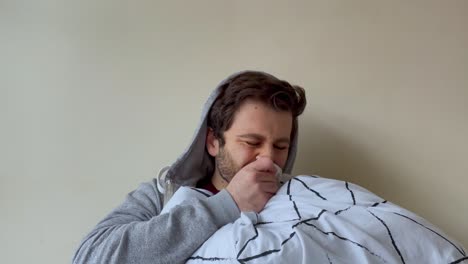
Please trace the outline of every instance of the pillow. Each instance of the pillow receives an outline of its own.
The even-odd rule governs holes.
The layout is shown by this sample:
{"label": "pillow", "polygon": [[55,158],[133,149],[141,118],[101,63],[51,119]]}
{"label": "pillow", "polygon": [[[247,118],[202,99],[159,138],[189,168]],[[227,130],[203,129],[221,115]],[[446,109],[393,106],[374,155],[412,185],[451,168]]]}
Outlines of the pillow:
{"label": "pillow", "polygon": [[[360,186],[350,183],[331,179],[302,175],[294,178],[285,183],[266,205],[263,211],[258,214],[252,212],[242,213],[240,218],[233,223],[224,226],[214,234],[188,259],[187,263],[460,263],[468,260],[464,248],[429,222],[413,213],[381,198]],[[185,188],[185,197],[189,197],[190,192],[194,193],[200,190]],[[204,195],[197,197],[203,199]]]}

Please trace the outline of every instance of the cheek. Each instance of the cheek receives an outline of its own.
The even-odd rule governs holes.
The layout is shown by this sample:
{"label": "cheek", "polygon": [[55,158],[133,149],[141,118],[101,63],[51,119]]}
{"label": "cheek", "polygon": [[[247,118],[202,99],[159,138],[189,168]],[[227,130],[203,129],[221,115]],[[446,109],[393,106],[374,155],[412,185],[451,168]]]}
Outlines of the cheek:
{"label": "cheek", "polygon": [[284,168],[285,165],[288,157],[288,151],[283,151],[279,153],[278,153],[276,157],[275,158],[274,162],[279,166],[282,168]]}
{"label": "cheek", "polygon": [[235,158],[237,162],[237,164],[241,167],[243,167],[252,162],[256,160],[256,151],[252,148],[251,148],[244,146],[240,146],[237,151],[237,157]]}

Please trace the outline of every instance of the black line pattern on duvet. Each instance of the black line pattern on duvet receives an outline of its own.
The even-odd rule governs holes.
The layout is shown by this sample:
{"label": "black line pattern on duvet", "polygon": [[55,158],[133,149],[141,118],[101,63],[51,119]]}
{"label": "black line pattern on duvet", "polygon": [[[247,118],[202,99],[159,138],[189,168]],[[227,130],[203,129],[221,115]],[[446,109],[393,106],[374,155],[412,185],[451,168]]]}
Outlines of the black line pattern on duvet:
{"label": "black line pattern on duvet", "polygon": [[466,256],[466,253],[462,250],[464,249],[459,248],[452,242],[445,237],[428,227],[407,216],[394,212],[393,213],[395,214],[405,218],[413,222],[430,231],[437,235],[449,243],[453,246],[459,251],[462,256]]}
{"label": "black line pattern on duvet", "polygon": [[[246,242],[238,253],[237,256],[238,261],[243,262],[249,261],[253,259],[268,255],[272,253],[278,252],[282,249],[279,249],[269,250],[254,256],[242,259],[239,259],[241,254],[242,254],[250,242],[253,241],[258,238],[258,231],[256,227],[256,226],[274,223],[275,222],[260,222],[253,225],[254,231],[255,231],[255,235]],[[301,216],[297,208],[296,202],[292,200],[292,196],[290,191],[290,187],[291,181],[289,181],[288,184],[288,188],[287,193],[289,196],[290,201],[294,202],[293,203],[294,208],[299,217],[300,218],[296,220],[301,220]],[[317,217],[310,218],[302,221],[292,226],[292,228],[294,228],[303,223],[313,220],[318,220],[323,213],[327,211],[326,210],[322,210]],[[289,238],[282,242],[281,247],[295,235],[295,231],[291,233]]]}
{"label": "black line pattern on duvet", "polygon": [[322,214],[326,212],[327,211],[323,209],[318,215],[318,216],[312,218],[306,219],[297,223],[292,226],[292,228],[295,228],[300,225],[308,222],[314,220],[318,220],[322,215]]}
{"label": "black line pattern on duvet", "polygon": [[[330,234],[340,239],[351,243],[359,247],[364,249],[372,255],[377,257],[383,261],[385,263],[386,263],[385,259],[384,259],[380,256],[361,244],[339,235],[334,232],[326,232],[322,230],[316,226],[308,222],[315,220],[319,220],[323,213],[327,212],[324,208],[318,215],[317,217],[310,218],[299,222],[292,226],[292,228],[296,228],[298,226],[302,224],[305,224],[313,227],[320,232],[326,235],[330,235]],[[327,256],[328,258],[328,253]]]}
{"label": "black line pattern on duvet", "polygon": [[287,190],[287,194],[289,197],[289,199],[293,204],[294,209],[298,217],[297,221],[298,220],[302,219],[302,218],[300,214],[295,201],[293,201],[290,188],[291,188],[291,184],[292,180],[289,180],[288,183]]}
{"label": "black line pattern on duvet", "polygon": [[332,235],[340,239],[341,240],[349,242],[365,250],[370,254],[378,258],[384,262],[385,263],[387,263],[387,261],[383,258],[377,254],[373,252],[365,246],[359,243],[349,239],[341,236],[332,231],[328,232],[326,232],[322,230],[313,224],[307,222],[303,223],[316,229],[316,230],[325,235]]}
{"label": "black line pattern on duvet", "polygon": [[264,225],[276,223],[274,222],[256,222],[258,223],[254,224],[254,226]]}
{"label": "black line pattern on duvet", "polygon": [[295,222],[299,220],[297,219],[292,219],[290,220],[283,220],[275,222],[269,221],[271,222],[258,222],[253,225],[255,226],[267,225],[272,224],[282,223],[291,222]]}
{"label": "black line pattern on duvet", "polygon": [[[285,245],[295,237],[298,230],[293,230],[303,224],[312,228],[326,236],[331,236],[337,238],[345,243],[349,243],[353,246],[358,247],[382,262],[387,263],[387,260],[380,255],[373,251],[364,244],[359,243],[360,241],[353,240],[353,236],[347,237],[341,236],[333,231],[326,231],[321,229],[320,222],[312,222],[319,220],[328,210],[322,209],[317,216],[306,219],[302,219],[299,209],[294,198],[294,191],[296,191],[297,185],[292,185],[292,180],[298,181],[305,187],[323,200],[327,200],[319,193],[313,190],[303,181],[294,178],[288,181],[287,190],[287,194],[294,210],[297,215],[298,219],[288,220],[292,222],[292,231],[287,238],[283,240],[278,248],[262,248],[255,252],[251,252],[252,256],[241,256],[242,254],[246,255],[247,247],[256,241],[260,240],[259,230],[257,230],[257,226],[279,223],[274,221],[266,222],[258,222],[253,225],[255,235],[246,241],[237,254],[236,258],[213,257],[201,256],[193,256],[188,259],[214,262],[229,261],[237,261],[240,263],[246,263],[250,261],[257,260],[264,261],[260,258],[280,252],[284,249]],[[403,256],[399,249],[390,229],[386,222],[371,211],[375,207],[388,202],[385,200],[374,203],[370,202],[362,208],[375,218],[385,227],[394,249],[403,263],[405,263]],[[440,234],[418,222],[404,215],[394,212],[389,212],[405,218],[419,225],[436,234],[441,238],[445,240],[455,247],[464,257],[449,263],[456,264],[464,262],[468,260],[463,249],[458,247]],[[338,215],[352,208],[356,205],[356,198],[348,183],[344,183],[351,196],[353,204],[344,209],[339,210],[333,214]],[[333,263],[328,251],[323,251],[329,263]],[[265,251],[258,253],[261,250]]]}
{"label": "black line pattern on duvet", "polygon": [[327,200],[327,199],[323,197],[320,193],[312,189],[305,183],[301,180],[297,178],[293,178],[293,180],[298,181],[307,189],[317,195],[317,196],[323,200]]}
{"label": "black line pattern on duvet", "polygon": [[402,263],[405,263],[405,261],[395,241],[389,228],[385,222],[380,218],[370,211],[367,211],[383,224],[386,229],[389,236],[391,240],[392,244],[394,248],[397,252],[401,259]]}
{"label": "black line pattern on duvet", "polygon": [[353,204],[353,205],[357,205],[356,204],[355,196],[353,192],[349,187],[349,183],[347,182],[345,182],[346,189],[350,192],[352,198]]}
{"label": "black line pattern on duvet", "polygon": [[195,260],[212,261],[224,261],[231,260],[230,258],[226,258],[212,257],[207,257],[195,256],[191,256],[193,257],[189,257],[188,260]]}
{"label": "black line pattern on duvet", "polygon": [[351,208],[353,207],[351,206],[350,206],[346,208],[338,211],[334,213],[336,214],[334,215],[338,215],[341,214],[341,213],[346,211],[350,209]]}
{"label": "black line pattern on duvet", "polygon": [[276,249],[268,250],[259,254],[249,257],[241,259],[238,259],[239,262],[244,263],[249,261],[252,260],[269,255],[273,253],[279,252],[283,246],[295,236],[296,232],[292,232],[288,238],[283,241],[282,241],[280,249]]}
{"label": "black line pattern on duvet", "polygon": [[385,200],[381,202],[377,202],[375,203],[371,206],[369,207],[377,207],[378,205],[387,203],[387,200]]}
{"label": "black line pattern on duvet", "polygon": [[[292,226],[293,229],[300,225],[305,224],[313,227],[320,232],[326,235],[333,235],[341,240],[349,242],[367,251],[371,255],[375,256],[381,260],[385,263],[388,262],[380,256],[361,244],[339,235],[334,232],[326,232],[312,224],[308,222],[312,221],[317,220],[327,211],[323,209],[316,217],[309,218],[301,221],[297,223]],[[237,261],[243,263],[266,256],[270,254],[275,253],[281,251],[281,249],[276,249],[268,250],[259,254],[241,259],[239,259],[240,255],[243,253],[250,242],[258,238],[258,231],[255,225],[254,227],[255,235],[247,241],[238,253],[237,257]],[[293,202],[293,207],[299,218],[295,220],[301,220],[302,218],[299,212],[296,204],[292,197],[291,190],[291,184],[292,180],[288,181],[287,192],[290,201]],[[205,258],[197,256],[188,259],[199,259],[211,261],[223,260],[227,260],[229,259],[215,257],[209,258]],[[292,232],[289,237],[280,244],[282,248],[297,232]],[[259,222],[260,225],[264,224],[268,224],[272,222]],[[354,194],[353,197],[354,200]]]}
{"label": "black line pattern on duvet", "polygon": [[468,257],[466,256],[462,258],[452,262],[449,263],[452,264],[457,264],[462,262],[466,260],[468,260]]}
{"label": "black line pattern on duvet", "polygon": [[238,253],[237,256],[237,258],[238,260],[240,256],[246,248],[249,243],[254,240],[258,237],[258,231],[256,227],[257,226],[253,226],[255,233],[255,235],[247,241]]}

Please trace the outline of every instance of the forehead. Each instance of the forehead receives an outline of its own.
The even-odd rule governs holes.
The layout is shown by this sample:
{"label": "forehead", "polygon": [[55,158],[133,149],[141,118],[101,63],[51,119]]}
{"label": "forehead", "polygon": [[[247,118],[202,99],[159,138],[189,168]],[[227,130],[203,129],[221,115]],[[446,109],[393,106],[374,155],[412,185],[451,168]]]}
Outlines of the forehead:
{"label": "forehead", "polygon": [[235,113],[231,126],[225,133],[232,133],[237,135],[240,133],[253,133],[261,135],[267,138],[289,137],[292,129],[292,113],[287,111],[277,111],[266,104],[262,102],[254,100],[246,100]]}

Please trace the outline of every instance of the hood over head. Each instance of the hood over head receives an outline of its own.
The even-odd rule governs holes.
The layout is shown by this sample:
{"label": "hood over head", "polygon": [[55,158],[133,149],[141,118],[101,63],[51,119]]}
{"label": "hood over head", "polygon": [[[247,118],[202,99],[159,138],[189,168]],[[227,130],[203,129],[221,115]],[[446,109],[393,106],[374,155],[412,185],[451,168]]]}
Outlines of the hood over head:
{"label": "hood over head", "polygon": [[[206,139],[208,128],[208,115],[212,106],[220,93],[222,87],[228,84],[240,74],[254,71],[243,71],[234,74],[222,81],[211,94],[207,100],[202,111],[200,122],[195,132],[190,145],[185,150],[179,158],[169,167],[164,168],[164,181],[168,182],[168,181],[176,186],[196,186],[198,181],[205,177],[211,177],[214,172],[214,160],[210,155],[206,149]],[[297,122],[293,129],[295,132],[292,136],[287,160],[283,170],[284,173],[290,174],[292,170],[296,155],[298,135]],[[158,178],[158,188],[164,193],[164,188],[160,186],[159,177],[161,177],[161,172]],[[262,72],[260,73],[272,76],[272,75]]]}

